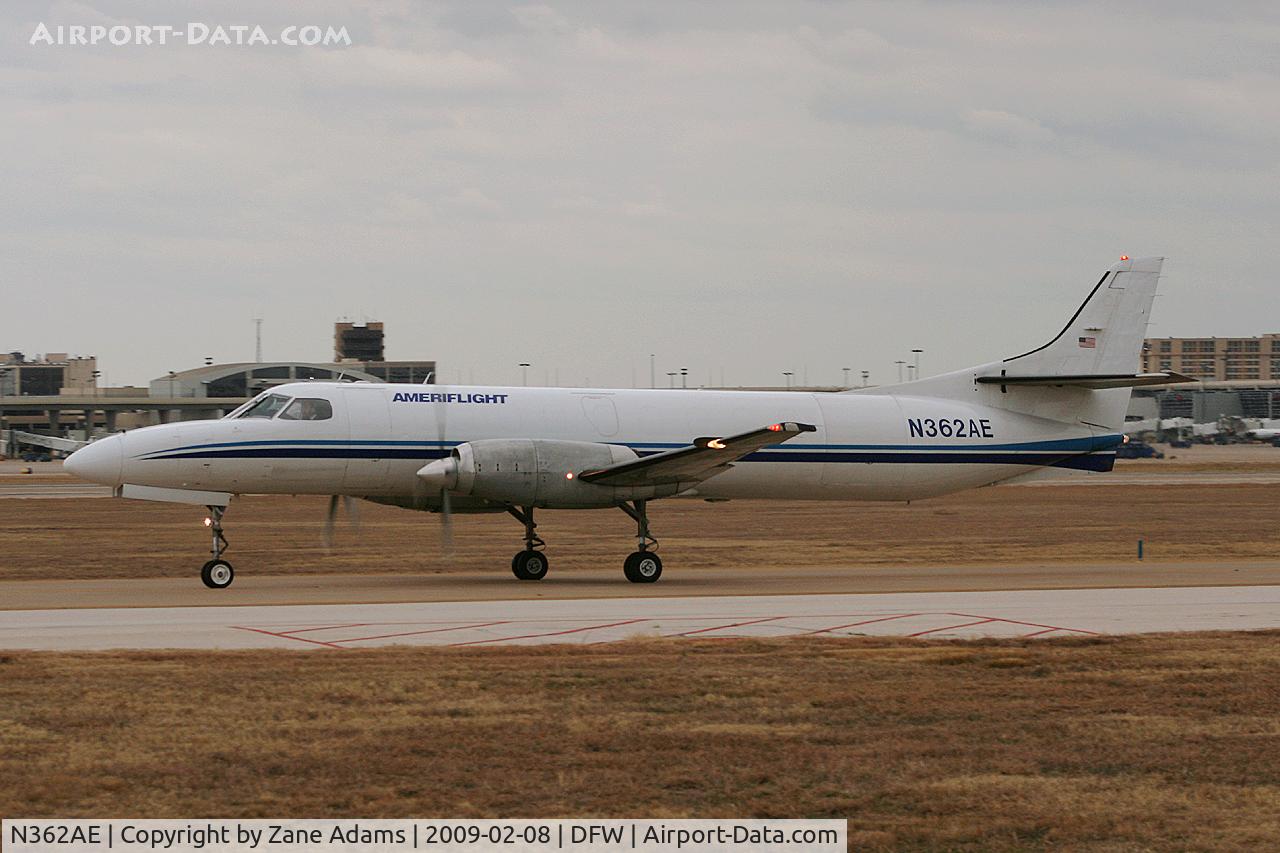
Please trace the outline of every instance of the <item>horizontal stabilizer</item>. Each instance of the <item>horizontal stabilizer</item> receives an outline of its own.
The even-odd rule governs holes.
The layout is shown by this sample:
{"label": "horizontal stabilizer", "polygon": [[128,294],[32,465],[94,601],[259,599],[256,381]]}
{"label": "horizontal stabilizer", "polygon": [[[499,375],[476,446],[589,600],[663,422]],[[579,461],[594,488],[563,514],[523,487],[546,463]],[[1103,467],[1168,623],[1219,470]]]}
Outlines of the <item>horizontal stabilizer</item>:
{"label": "horizontal stabilizer", "polygon": [[729,437],[704,437],[695,439],[691,445],[598,469],[580,473],[578,477],[581,481],[613,486],[629,486],[701,481],[729,469],[731,463],[765,447],[778,444],[803,433],[816,431],[815,425],[792,422],[783,422]]}
{"label": "horizontal stabilizer", "polygon": [[1157,373],[1015,376],[1006,375],[977,377],[975,381],[979,384],[997,384],[1003,386],[1028,386],[1075,387],[1096,390],[1194,382],[1199,380],[1171,371]]}

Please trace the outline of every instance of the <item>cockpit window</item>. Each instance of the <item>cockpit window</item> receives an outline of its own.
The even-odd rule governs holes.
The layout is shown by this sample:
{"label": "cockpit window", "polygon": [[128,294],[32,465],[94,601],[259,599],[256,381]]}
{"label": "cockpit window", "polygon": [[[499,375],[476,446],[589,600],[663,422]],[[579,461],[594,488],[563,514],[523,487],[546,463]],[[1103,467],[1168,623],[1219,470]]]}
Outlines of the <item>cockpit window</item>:
{"label": "cockpit window", "polygon": [[283,409],[288,402],[290,398],[274,394],[270,394],[253,403],[238,417],[243,418],[271,418]]}
{"label": "cockpit window", "polygon": [[329,400],[320,398],[295,398],[278,417],[283,420],[295,420],[316,421],[332,419],[333,414],[332,407]]}

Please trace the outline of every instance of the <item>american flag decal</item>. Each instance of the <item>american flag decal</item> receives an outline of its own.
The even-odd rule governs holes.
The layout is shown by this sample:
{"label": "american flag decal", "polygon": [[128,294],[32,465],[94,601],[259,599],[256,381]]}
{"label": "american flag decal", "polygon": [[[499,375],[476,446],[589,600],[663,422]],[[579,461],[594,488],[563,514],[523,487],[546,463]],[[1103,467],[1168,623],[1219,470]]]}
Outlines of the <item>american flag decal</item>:
{"label": "american flag decal", "polygon": [[1091,336],[1087,337],[1078,337],[1078,344],[1080,348],[1096,348],[1096,338]]}

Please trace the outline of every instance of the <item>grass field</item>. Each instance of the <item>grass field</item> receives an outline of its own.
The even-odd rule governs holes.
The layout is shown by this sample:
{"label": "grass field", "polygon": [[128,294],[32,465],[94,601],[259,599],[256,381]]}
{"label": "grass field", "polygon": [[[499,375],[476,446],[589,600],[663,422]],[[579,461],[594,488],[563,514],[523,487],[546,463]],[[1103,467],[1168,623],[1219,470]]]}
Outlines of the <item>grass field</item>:
{"label": "grass field", "polygon": [[1077,640],[941,642],[888,640],[633,642],[589,648],[549,647],[490,650],[389,649],[357,652],[5,654],[0,661],[0,815],[193,817],[602,816],[806,816],[848,818],[853,848],[1012,850],[1267,849],[1280,834],[1280,632]]}

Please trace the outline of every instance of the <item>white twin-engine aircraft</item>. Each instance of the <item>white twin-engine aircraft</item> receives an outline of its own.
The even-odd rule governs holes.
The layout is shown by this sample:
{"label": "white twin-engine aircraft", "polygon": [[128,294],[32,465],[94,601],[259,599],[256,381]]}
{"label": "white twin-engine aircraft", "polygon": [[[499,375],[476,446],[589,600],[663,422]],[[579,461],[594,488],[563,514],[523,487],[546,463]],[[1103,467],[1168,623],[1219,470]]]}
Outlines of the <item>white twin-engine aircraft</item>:
{"label": "white twin-engine aircraft", "polygon": [[832,393],[571,389],[304,382],[275,387],[219,420],[165,424],[117,434],[87,445],[66,460],[68,472],[115,488],[117,496],[208,505],[213,557],[200,572],[206,586],[223,589],[233,581],[233,567],[223,559],[222,516],[233,494],[330,494],[330,523],[340,498],[355,498],[444,514],[459,512],[508,512],[524,525],[525,549],[512,558],[512,572],[522,581],[545,578],[549,565],[534,520],[535,509],[620,508],[636,521],[638,549],[624,561],[625,578],[638,584],[656,581],[663,570],[645,512],[649,500],[677,497],[719,501],[740,498],[907,501],[1005,481],[1044,467],[1111,470],[1132,386],[1185,380],[1174,373],[1139,374],[1139,357],[1163,259],[1123,260],[1105,273],[1064,329],[1044,346],[1008,359],[904,384]]}

